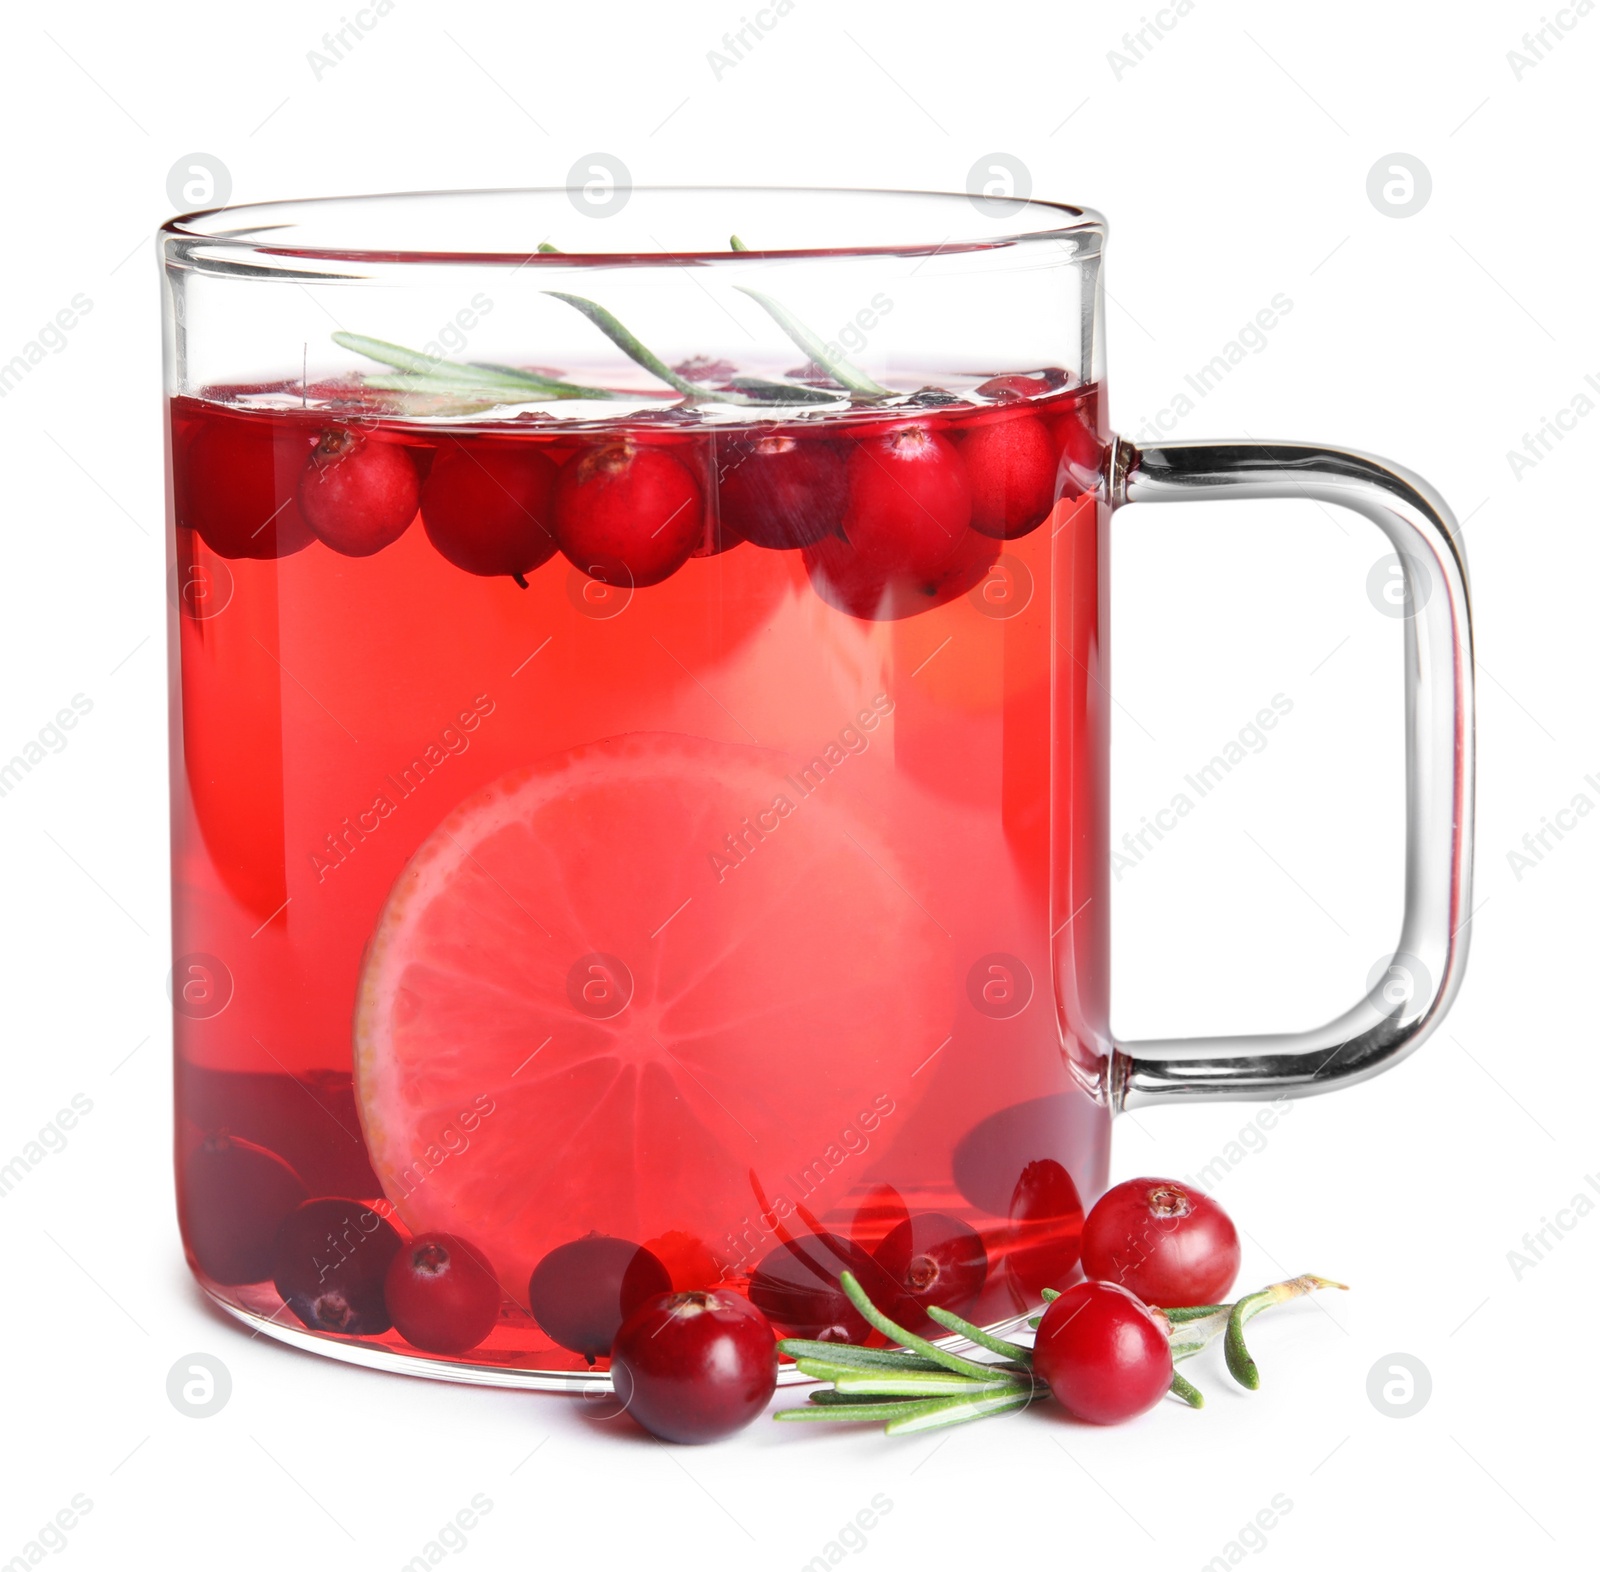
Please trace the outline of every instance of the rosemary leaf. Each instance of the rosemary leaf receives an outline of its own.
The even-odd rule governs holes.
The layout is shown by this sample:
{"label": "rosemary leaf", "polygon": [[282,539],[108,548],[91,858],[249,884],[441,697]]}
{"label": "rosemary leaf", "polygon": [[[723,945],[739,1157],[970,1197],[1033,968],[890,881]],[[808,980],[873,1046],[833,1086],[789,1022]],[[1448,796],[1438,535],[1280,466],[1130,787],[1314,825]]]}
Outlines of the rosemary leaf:
{"label": "rosemary leaf", "polygon": [[841,354],[835,352],[811,329],[777,300],[749,286],[735,285],[738,289],[757,302],[773,319],[789,338],[818,366],[843,387],[858,395],[875,398],[893,397],[892,392],[878,383]]}

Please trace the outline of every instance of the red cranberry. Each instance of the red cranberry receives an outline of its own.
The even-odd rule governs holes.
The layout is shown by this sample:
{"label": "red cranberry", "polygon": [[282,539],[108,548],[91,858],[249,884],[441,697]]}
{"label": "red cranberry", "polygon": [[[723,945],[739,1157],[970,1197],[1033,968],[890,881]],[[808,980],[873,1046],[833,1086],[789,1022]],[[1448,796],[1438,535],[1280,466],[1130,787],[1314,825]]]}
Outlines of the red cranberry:
{"label": "red cranberry", "polygon": [[973,390],[977,395],[1002,403],[1037,397],[1050,391],[1051,383],[1047,377],[1022,374],[1005,374],[988,379]]}
{"label": "red cranberry", "polygon": [[1035,1339],[1033,1361],[1035,1373],[1047,1382],[1054,1397],[1076,1418],[1100,1424],[1116,1423],[1151,1409],[1170,1388],[1174,1362],[1164,1321],[1126,1290],[1106,1282],[1081,1282],[1063,1292],[1045,1311]]}
{"label": "red cranberry", "polygon": [[761,1260],[751,1278],[748,1291],[751,1302],[789,1336],[829,1341],[858,1343],[866,1341],[872,1329],[844,1293],[839,1281],[840,1272],[850,1269],[874,1304],[896,1320],[901,1307],[898,1287],[873,1257],[855,1243],[828,1232],[798,1236],[777,1246]]}
{"label": "red cranberry", "polygon": [[909,1211],[899,1191],[889,1183],[878,1183],[862,1198],[855,1211],[850,1224],[850,1235],[854,1241],[868,1248],[873,1248],[898,1226],[909,1218]]}
{"label": "red cranberry", "polygon": [[385,1275],[402,1242],[399,1233],[365,1201],[340,1198],[321,1198],[306,1201],[285,1219],[276,1238],[273,1272],[274,1286],[296,1316],[309,1328],[352,1335],[373,1335],[388,1330],[392,1323],[384,1298]]}
{"label": "red cranberry", "polygon": [[698,1238],[682,1231],[673,1230],[644,1242],[643,1247],[658,1259],[668,1272],[672,1290],[679,1293],[711,1288],[723,1278],[723,1268],[707,1246]]}
{"label": "red cranberry", "polygon": [[500,1287],[488,1259],[466,1240],[444,1233],[424,1233],[404,1244],[391,1261],[385,1280],[385,1299],[397,1332],[415,1347],[432,1353],[459,1354],[478,1346],[488,1335],[497,1321],[501,1300]]}
{"label": "red cranberry", "polygon": [[864,620],[887,620],[908,616],[956,597],[980,582],[1000,549],[994,541],[969,529],[973,492],[961,454],[947,437],[921,425],[903,427],[858,441],[847,464],[849,500],[842,526],[844,539],[824,538],[805,547],[803,558],[815,591],[832,605]]}
{"label": "red cranberry", "polygon": [[307,448],[280,434],[277,421],[220,415],[208,418],[186,448],[181,448],[175,460],[177,523],[195,529],[210,549],[224,557],[270,559],[291,555],[309,545],[314,538],[293,496]]}
{"label": "red cranberry", "polygon": [[728,524],[719,519],[708,516],[694,548],[690,554],[690,560],[716,556],[745,543],[742,537]]}
{"label": "red cranberry", "polygon": [[1062,496],[1070,497],[1093,490],[1099,483],[1105,450],[1092,427],[1094,416],[1092,403],[1079,403],[1051,422],[1050,434],[1061,454],[1060,487]]}
{"label": "red cranberry", "polygon": [[672,1286],[668,1271],[651,1252],[634,1242],[593,1233],[555,1248],[540,1261],[531,1274],[528,1292],[529,1308],[542,1330],[558,1345],[585,1356],[591,1362],[608,1353],[621,1323],[647,1299],[670,1292]]}
{"label": "red cranberry", "polygon": [[372,555],[397,540],[417,514],[419,491],[416,467],[403,445],[363,437],[347,429],[336,429],[323,433],[299,481],[298,499],[302,513],[314,533],[339,554],[358,557]]}
{"label": "red cranberry", "polygon": [[220,1132],[207,1138],[187,1159],[182,1174],[182,1216],[184,1236],[200,1270],[216,1282],[230,1286],[264,1281],[272,1275],[276,1235],[285,1218],[307,1199],[307,1189],[297,1173],[283,1158],[262,1146]]}
{"label": "red cranberry", "polygon": [[842,524],[843,534],[864,561],[917,584],[934,584],[947,572],[966,534],[972,510],[972,489],[961,453],[949,439],[926,425],[910,425],[866,437],[854,444],[847,466],[848,501]]}
{"label": "red cranberry", "polygon": [[721,522],[752,543],[772,549],[798,548],[839,531],[847,499],[846,466],[835,446],[827,441],[777,434],[753,438],[731,438],[718,443],[718,500]]}
{"label": "red cranberry", "polygon": [[905,1323],[910,1330],[919,1332],[938,1325],[925,1312],[930,1305],[962,1314],[976,1301],[987,1276],[988,1262],[983,1242],[975,1230],[957,1219],[941,1213],[915,1213],[888,1234],[873,1255],[901,1292],[903,1305],[916,1305],[918,1314]]}
{"label": "red cranberry", "polygon": [[997,540],[968,529],[938,579],[921,582],[886,567],[861,553],[844,540],[830,537],[804,548],[802,555],[814,591],[831,606],[863,620],[894,620],[915,615],[963,595],[985,579],[1001,549]]}
{"label": "red cranberry", "polygon": [[529,444],[461,443],[444,448],[436,457],[421,495],[421,512],[426,535],[443,557],[464,571],[481,576],[509,575],[524,584],[526,576],[554,554],[553,491],[558,470],[549,458]]}
{"label": "red cranberry", "polygon": [[611,1373],[617,1397],[640,1425],[660,1439],[682,1443],[704,1443],[738,1431],[764,1410],[775,1389],[778,1361],[774,1334],[759,1311],[745,1299],[725,1291],[680,1293],[652,1298],[630,1315],[620,1328],[611,1350]]}
{"label": "red cranberry", "polygon": [[972,481],[973,501],[971,528],[1000,540],[1020,537],[1042,524],[1053,506],[1058,465],[1056,447],[1044,422],[1032,413],[1021,411],[998,418],[988,418],[968,429],[960,446]]}
{"label": "red cranberry", "polygon": [[658,447],[623,441],[595,447],[567,462],[561,469],[555,487],[555,535],[564,554],[585,573],[608,584],[639,586],[655,584],[675,572],[702,541],[704,529],[700,488],[693,474],[674,457]]}
{"label": "red cranberry", "polygon": [[1010,1208],[1012,1231],[1006,1258],[1007,1271],[1028,1302],[1036,1301],[1044,1287],[1062,1288],[1078,1263],[1083,1213],[1078,1191],[1068,1171],[1055,1159],[1041,1159],[1028,1163],[1016,1183]]}
{"label": "red cranberry", "polygon": [[1118,1283],[1147,1303],[1167,1308],[1223,1302],[1235,1281],[1241,1261],[1241,1246],[1233,1223],[1219,1205],[1199,1191],[1171,1180],[1144,1178],[1127,1181],[1106,1192],[1087,1215],[1082,1236],[1083,1265],[1087,1277]]}
{"label": "red cranberry", "polygon": [[932,588],[932,603],[938,606],[967,593],[987,577],[1000,554],[1000,541],[993,537],[969,528],[945,572]]}

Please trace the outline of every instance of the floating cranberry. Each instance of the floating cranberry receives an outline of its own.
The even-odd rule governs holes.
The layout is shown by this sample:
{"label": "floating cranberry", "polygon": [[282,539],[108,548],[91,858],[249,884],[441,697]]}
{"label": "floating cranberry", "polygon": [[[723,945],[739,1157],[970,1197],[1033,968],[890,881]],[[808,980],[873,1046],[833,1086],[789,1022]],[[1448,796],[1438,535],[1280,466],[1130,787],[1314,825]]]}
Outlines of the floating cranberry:
{"label": "floating cranberry", "polygon": [[732,1433],[748,1424],[766,1407],[775,1389],[778,1361],[773,1332],[761,1314],[750,1302],[729,1292],[683,1292],[651,1298],[629,1316],[618,1332],[611,1350],[611,1372],[616,1395],[633,1418],[655,1437],[679,1443],[704,1443]]}
{"label": "floating cranberry", "polygon": [[308,546],[314,538],[293,496],[307,448],[269,417],[210,416],[186,447],[179,447],[174,458],[177,524],[195,529],[212,551],[227,558],[273,559],[288,556]]}
{"label": "floating cranberry", "polygon": [[275,1240],[285,1218],[308,1197],[300,1176],[282,1157],[262,1146],[220,1132],[207,1138],[186,1160],[182,1174],[182,1216],[184,1236],[200,1270],[221,1285],[236,1285],[265,1281],[273,1272]]}
{"label": "floating cranberry", "polygon": [[896,620],[927,609],[933,604],[932,591],[925,585],[909,583],[862,554],[842,538],[827,537],[804,548],[802,558],[815,592],[828,604],[862,620]]}
{"label": "floating cranberry", "polygon": [[1051,382],[1048,377],[1022,374],[1003,374],[987,380],[973,390],[977,395],[1002,403],[1041,396],[1050,390]]}
{"label": "floating cranberry", "polygon": [[794,549],[838,532],[847,502],[846,466],[836,447],[830,442],[779,434],[752,438],[729,439],[718,444],[718,505],[722,523],[755,544],[772,549]]}
{"label": "floating cranberry", "polygon": [[551,460],[528,443],[504,444],[463,442],[444,448],[435,459],[421,495],[421,515],[428,538],[443,557],[464,571],[481,576],[510,576],[520,582],[557,551],[553,527],[553,490],[558,470]]}
{"label": "floating cranberry", "polygon": [[839,609],[864,620],[889,620],[912,615],[960,595],[982,580],[999,549],[993,540],[976,534],[967,526],[972,512],[972,490],[961,454],[951,441],[924,424],[900,428],[856,442],[847,465],[849,497],[842,528],[844,538],[826,537],[808,544],[802,557],[816,593]]}
{"label": "floating cranberry", "polygon": [[890,1232],[874,1252],[876,1261],[894,1281],[902,1296],[902,1306],[916,1306],[917,1314],[905,1325],[917,1333],[937,1324],[925,1312],[930,1305],[961,1314],[975,1302],[987,1277],[988,1262],[982,1238],[970,1226],[943,1213],[915,1213]]}
{"label": "floating cranberry", "polygon": [[712,1288],[723,1276],[723,1268],[707,1246],[699,1238],[679,1230],[673,1230],[646,1241],[643,1247],[658,1259],[668,1272],[672,1290],[679,1293]]}
{"label": "floating cranberry", "polygon": [[751,1302],[788,1335],[836,1342],[864,1342],[872,1329],[844,1293],[839,1281],[841,1271],[851,1270],[873,1303],[897,1320],[901,1307],[899,1288],[872,1256],[854,1243],[830,1232],[800,1235],[775,1247],[758,1264],[748,1287]]}
{"label": "floating cranberry", "polygon": [[1069,497],[1093,490],[1099,484],[1104,458],[1104,449],[1093,427],[1094,409],[1090,403],[1078,403],[1050,424],[1050,434],[1062,457],[1058,482],[1062,496]]}
{"label": "floating cranberry", "polygon": [[432,1353],[459,1354],[478,1346],[496,1325],[502,1293],[489,1260],[466,1240],[444,1233],[424,1233],[405,1243],[390,1262],[385,1281],[385,1299],[396,1330],[415,1347]]}
{"label": "floating cranberry", "polygon": [[659,447],[624,441],[597,446],[568,461],[560,470],[555,487],[555,533],[562,551],[575,566],[604,583],[639,587],[654,584],[675,573],[704,537],[701,490],[694,476],[682,463]]}
{"label": "floating cranberry", "polygon": [[1083,1210],[1076,1186],[1064,1165],[1048,1157],[1028,1163],[1017,1180],[1010,1207],[1011,1237],[1006,1257],[1007,1272],[1028,1303],[1036,1301],[1044,1287],[1063,1287],[1079,1260]]}
{"label": "floating cranberry", "polygon": [[1152,1306],[1175,1307],[1223,1302],[1237,1277],[1242,1253],[1235,1226],[1220,1206],[1200,1191],[1171,1180],[1143,1178],[1126,1181],[1107,1191],[1091,1210],[1084,1224],[1082,1240],[1083,1267],[1088,1277],[1118,1283]]}
{"label": "floating cranberry", "polygon": [[855,1242],[872,1249],[911,1215],[899,1190],[887,1183],[878,1183],[862,1197],[853,1215],[850,1225],[850,1236]]}
{"label": "floating cranberry", "polygon": [[1056,447],[1044,422],[1031,412],[1019,411],[976,423],[962,438],[961,451],[971,479],[973,498],[971,528],[991,537],[1008,540],[1026,534],[1043,523],[1053,505],[1058,464]]}
{"label": "floating cranberry", "polygon": [[359,558],[374,554],[398,539],[416,515],[419,497],[417,470],[407,450],[398,443],[368,438],[345,428],[326,431],[315,447],[299,482],[298,505],[313,532],[336,552]]}
{"label": "floating cranberry", "polygon": [[352,1335],[373,1335],[388,1330],[392,1323],[383,1290],[388,1269],[402,1242],[397,1230],[365,1201],[341,1198],[321,1198],[305,1201],[283,1221],[275,1242],[273,1273],[274,1286],[296,1316],[309,1328]]}
{"label": "floating cranberry", "polygon": [[956,444],[927,425],[908,425],[855,442],[847,465],[848,501],[842,524],[843,535],[863,560],[909,582],[930,586],[944,576],[962,545],[972,513],[972,490],[966,466]]}
{"label": "floating cranberry", "polygon": [[1152,1408],[1170,1388],[1174,1362],[1164,1321],[1127,1290],[1107,1282],[1081,1282],[1063,1292],[1045,1311],[1034,1342],[1033,1368],[1049,1385],[1053,1396],[1076,1418],[1099,1424],[1117,1423]]}
{"label": "floating cranberry", "polygon": [[1000,554],[1000,540],[969,528],[963,538],[944,574],[932,587],[931,600],[934,605],[939,605],[965,594],[982,582],[989,574]]}
{"label": "floating cranberry", "polygon": [[531,1274],[528,1292],[529,1308],[542,1330],[558,1345],[585,1356],[590,1362],[608,1353],[621,1323],[647,1299],[670,1292],[673,1285],[666,1268],[650,1251],[633,1242],[595,1232],[555,1248],[542,1258]]}
{"label": "floating cranberry", "polygon": [[825,602],[861,620],[894,620],[915,615],[959,597],[984,581],[1000,551],[999,541],[968,529],[938,579],[922,582],[888,568],[861,553],[844,540],[829,537],[804,548],[802,555],[813,589]]}

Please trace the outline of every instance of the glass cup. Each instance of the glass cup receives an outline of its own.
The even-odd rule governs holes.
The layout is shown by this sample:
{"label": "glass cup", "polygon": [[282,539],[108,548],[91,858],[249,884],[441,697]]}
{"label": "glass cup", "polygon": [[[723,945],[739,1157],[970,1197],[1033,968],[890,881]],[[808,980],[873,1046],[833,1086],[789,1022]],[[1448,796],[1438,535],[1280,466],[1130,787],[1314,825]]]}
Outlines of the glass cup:
{"label": "glass cup", "polygon": [[[649,1293],[721,1286],[749,1295],[782,1333],[859,1336],[836,1279],[845,1266],[908,1315],[933,1302],[991,1326],[1014,1320],[1075,1272],[1083,1211],[1106,1187],[1110,1125],[1118,1109],[1171,1098],[1300,1096],[1378,1073],[1420,1043],[1460,982],[1470,875],[1473,668],[1464,561],[1448,509],[1421,481],[1373,457],[1314,446],[1252,442],[1132,445],[1106,428],[1100,217],[1054,202],[884,192],[590,188],[389,196],[240,207],[174,219],[162,230],[168,410],[174,996],[179,1214],[192,1270],[219,1305],[270,1336],[353,1362],[452,1379],[548,1388],[602,1385],[615,1325]],[[1318,1031],[1262,1038],[1115,1043],[1107,1026],[1107,533],[1117,505],[1221,496],[1308,496],[1361,511],[1390,537],[1406,621],[1407,905],[1393,966],[1350,1011]]]}

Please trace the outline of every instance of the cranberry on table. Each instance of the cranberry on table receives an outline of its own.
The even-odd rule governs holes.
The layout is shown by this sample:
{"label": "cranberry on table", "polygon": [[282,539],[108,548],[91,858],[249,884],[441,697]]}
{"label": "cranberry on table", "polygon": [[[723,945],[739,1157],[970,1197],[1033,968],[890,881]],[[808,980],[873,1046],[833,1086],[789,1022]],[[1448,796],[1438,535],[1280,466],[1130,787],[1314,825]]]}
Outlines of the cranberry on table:
{"label": "cranberry on table", "polygon": [[778,434],[752,438],[729,438],[717,442],[719,516],[723,525],[756,545],[773,549],[799,548],[839,531],[848,496],[845,462],[833,442]]}
{"label": "cranberry on table", "polygon": [[351,1335],[372,1335],[389,1330],[392,1322],[385,1300],[385,1281],[390,1264],[402,1245],[400,1233],[367,1202],[355,1199],[325,1197],[305,1201],[283,1221],[275,1241],[273,1283],[291,1310],[308,1328]]}
{"label": "cranberry on table", "polygon": [[621,1238],[593,1233],[555,1248],[542,1258],[531,1274],[528,1291],[529,1308],[541,1329],[557,1344],[592,1361],[607,1354],[623,1321],[646,1300],[671,1291],[672,1283],[666,1267],[645,1247]]}
{"label": "cranberry on table", "polygon": [[704,537],[702,491],[693,473],[662,447],[625,440],[596,446],[570,459],[560,469],[554,491],[554,530],[560,548],[571,562],[592,577],[614,585],[649,586],[667,578],[684,563]]}
{"label": "cranberry on table", "polygon": [[763,1316],[748,1300],[724,1291],[678,1293],[651,1298],[629,1316],[618,1332],[611,1349],[611,1374],[616,1395],[633,1418],[655,1437],[679,1443],[703,1443],[728,1435],[748,1424],[766,1407],[775,1390],[778,1360],[774,1334]]}
{"label": "cranberry on table", "polygon": [[1080,1282],[1064,1292],[1045,1309],[1034,1343],[1033,1366],[1035,1374],[1046,1381],[1054,1397],[1077,1419],[1111,1425],[1152,1408],[1172,1386],[1173,1362],[1166,1326],[1159,1316],[1127,1290],[1107,1282]]}
{"label": "cranberry on table", "polygon": [[177,524],[194,529],[211,549],[225,558],[275,559],[304,550],[314,538],[293,496],[308,447],[267,419],[209,418],[188,445],[175,469]]}
{"label": "cranberry on table", "polygon": [[360,557],[374,554],[399,539],[418,512],[419,490],[416,466],[404,446],[341,428],[325,432],[314,448],[300,480],[298,495],[300,509],[312,531],[326,544],[343,555]]}
{"label": "cranberry on table", "polygon": [[201,1271],[220,1284],[232,1286],[264,1281],[272,1275],[277,1234],[285,1218],[307,1199],[308,1190],[292,1166],[277,1154],[260,1145],[220,1132],[209,1136],[185,1161],[182,1177],[182,1215],[184,1236]]}
{"label": "cranberry on table", "polygon": [[874,1252],[875,1259],[902,1292],[902,1307],[915,1307],[915,1312],[905,1324],[915,1333],[938,1325],[926,1312],[928,1305],[963,1314],[976,1300],[987,1277],[988,1261],[982,1238],[970,1226],[943,1213],[926,1212],[911,1215],[889,1233]]}
{"label": "cranberry on table", "polygon": [[466,1240],[449,1234],[433,1232],[415,1236],[396,1253],[385,1276],[385,1300],[396,1330],[412,1345],[429,1353],[461,1354],[477,1346],[488,1336],[498,1318],[502,1295],[492,1267],[486,1257]]}
{"label": "cranberry on table", "polygon": [[971,528],[998,539],[1012,539],[1027,534],[1044,522],[1054,503],[1058,463],[1056,446],[1043,420],[1025,410],[989,418],[973,425],[960,440],[972,487]]}
{"label": "cranberry on table", "polygon": [[1064,1287],[1079,1260],[1083,1210],[1079,1194],[1069,1172],[1055,1159],[1038,1159],[1027,1164],[1016,1182],[1009,1210],[1012,1227],[1005,1268],[1027,1302],[1036,1301],[1045,1287]]}
{"label": "cranberry on table", "polygon": [[424,528],[435,549],[458,568],[479,576],[509,576],[520,582],[555,553],[553,491],[558,470],[552,460],[528,444],[479,442],[454,443],[438,452],[422,491],[420,505]]}
{"label": "cranberry on table", "polygon": [[1084,1224],[1082,1250],[1086,1276],[1120,1284],[1149,1304],[1167,1308],[1223,1302],[1236,1279],[1242,1256],[1237,1230],[1221,1206],[1198,1190],[1173,1180],[1143,1178],[1126,1181],[1106,1192],[1091,1210]]}
{"label": "cranberry on table", "polygon": [[876,1334],[841,1289],[838,1278],[843,1270],[852,1271],[872,1302],[896,1320],[902,1314],[902,1297],[896,1285],[872,1255],[851,1241],[831,1233],[802,1234],[778,1245],[759,1262],[747,1288],[751,1302],[788,1336],[835,1342],[863,1343]]}

